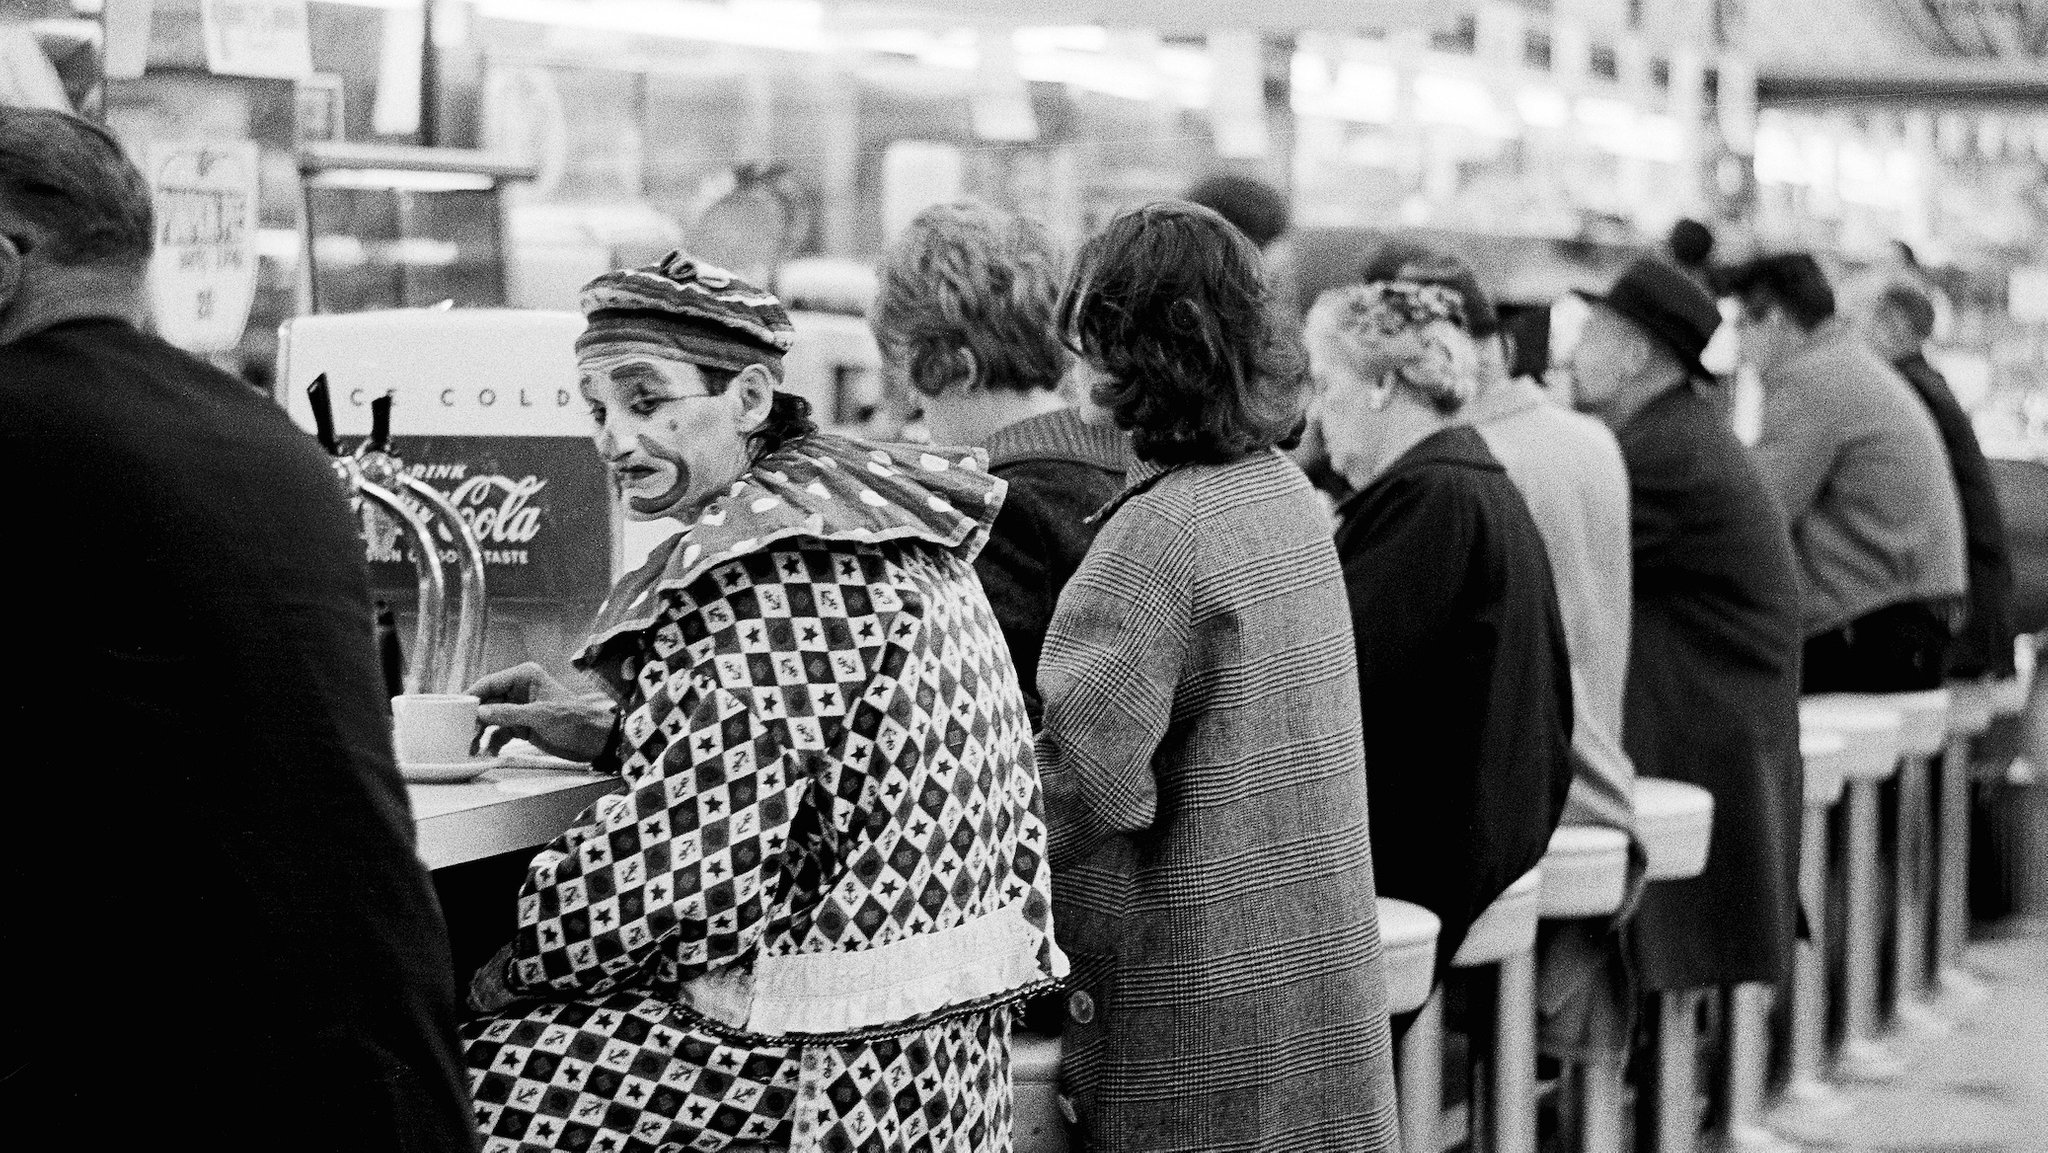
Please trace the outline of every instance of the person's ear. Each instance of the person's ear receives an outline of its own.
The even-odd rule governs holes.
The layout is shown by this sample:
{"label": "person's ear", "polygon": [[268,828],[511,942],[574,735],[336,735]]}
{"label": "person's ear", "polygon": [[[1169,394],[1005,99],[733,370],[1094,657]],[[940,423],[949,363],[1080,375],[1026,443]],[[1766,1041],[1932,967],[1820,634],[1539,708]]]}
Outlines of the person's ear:
{"label": "person's ear", "polygon": [[972,349],[964,347],[956,350],[956,358],[959,365],[959,373],[960,387],[966,391],[975,391],[982,383],[977,359]]}
{"label": "person's ear", "polygon": [[771,409],[775,390],[775,380],[771,371],[763,365],[751,364],[741,371],[728,388],[736,403],[735,414],[736,425],[741,435],[747,435],[758,429],[767,418]]}
{"label": "person's ear", "polygon": [[24,275],[25,256],[22,247],[16,239],[10,236],[0,235],[0,311],[4,311],[12,305],[19,294]]}

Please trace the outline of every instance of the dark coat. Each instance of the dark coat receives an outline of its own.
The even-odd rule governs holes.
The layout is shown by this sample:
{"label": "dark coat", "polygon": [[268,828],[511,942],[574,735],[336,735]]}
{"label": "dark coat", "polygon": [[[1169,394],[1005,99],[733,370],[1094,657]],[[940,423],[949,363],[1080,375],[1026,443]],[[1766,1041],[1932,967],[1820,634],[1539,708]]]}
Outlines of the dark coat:
{"label": "dark coat", "polygon": [[470,1150],[476,1145],[457,1053],[446,933],[427,875],[414,854],[414,824],[393,755],[387,701],[374,648],[362,542],[327,458],[279,409],[235,379],[119,321],[76,321],[0,349],[0,475],[16,516],[9,641],[35,671],[15,679],[3,705],[11,747],[9,847],[0,881],[18,904],[0,928],[0,983],[12,996],[0,1033],[0,1115],[64,1125],[73,1143],[99,1144],[85,1132],[157,1134],[224,1150]]}
{"label": "dark coat", "polygon": [[1894,363],[1927,407],[1945,446],[1961,504],[1964,528],[1968,612],[1948,651],[1950,675],[1963,678],[2008,677],[2014,673],[2013,570],[2003,513],[1990,468],[1971,423],[1941,374],[1919,353]]}
{"label": "dark coat", "polygon": [[1378,894],[1423,905],[1442,919],[1437,958],[1440,975],[1479,913],[1543,857],[1572,780],[1572,684],[1562,619],[1544,544],[1522,497],[1476,431],[1462,426],[1435,433],[1417,444],[1341,507],[1335,543],[1344,570],[1357,654]]}
{"label": "dark coat", "polygon": [[1802,640],[1797,574],[1785,519],[1752,460],[1711,401],[1683,386],[1652,401],[1617,433],[1631,485],[1635,608],[1623,741],[1640,775],[1687,781],[1713,793],[1715,806],[1709,861],[1700,878],[1649,885],[1633,924],[1633,944],[1647,989],[1778,980],[1785,974],[1794,932],[1802,770],[1798,746],[1799,662]]}
{"label": "dark coat", "polygon": [[1115,428],[1087,425],[1075,409],[1064,409],[1022,420],[997,432],[988,442],[989,471],[1009,483],[1007,496],[975,566],[1009,647],[1034,731],[1043,718],[1036,677],[1040,654],[1060,594],[1094,540],[1101,523],[1093,517],[1121,492],[1131,461],[1128,437]]}
{"label": "dark coat", "polygon": [[1225,465],[1133,469],[1131,494],[1112,515],[1059,601],[1039,671],[1047,720],[1036,749],[1046,794],[1057,937],[1074,964],[1062,1073],[1100,1152],[1151,1150],[1311,1153],[1372,1153],[1398,1145],[1355,676],[1340,573],[1319,499],[1298,469],[1271,450]]}

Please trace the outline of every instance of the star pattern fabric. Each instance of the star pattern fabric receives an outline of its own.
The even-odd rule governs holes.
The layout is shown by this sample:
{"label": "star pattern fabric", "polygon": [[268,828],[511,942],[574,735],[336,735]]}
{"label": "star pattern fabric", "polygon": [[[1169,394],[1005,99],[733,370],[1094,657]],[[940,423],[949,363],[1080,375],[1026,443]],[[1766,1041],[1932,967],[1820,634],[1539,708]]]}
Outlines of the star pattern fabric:
{"label": "star pattern fabric", "polygon": [[[1008,1006],[1064,972],[1051,936],[1045,822],[1021,696],[993,611],[962,555],[918,541],[868,542],[796,537],[708,569],[682,590],[665,590],[653,624],[605,650],[624,698],[624,793],[605,798],[534,858],[521,897],[508,986],[541,1000],[471,1024],[464,1032],[480,1127],[491,1149],[722,1149],[734,1141],[787,1142],[792,1150],[1003,1150],[1009,1146]],[[1033,977],[991,995],[857,1028],[819,1027],[766,1036],[692,1000],[708,984],[749,978],[766,959],[861,953],[1019,913],[1034,940],[1024,947]],[[891,1004],[887,977],[845,996],[877,1013]]]}
{"label": "star pattern fabric", "polygon": [[977,1153],[1010,1148],[1009,1009],[987,1010],[939,1022],[901,1035],[855,1046],[765,1046],[738,1044],[683,1020],[653,999],[616,993],[595,1001],[552,1004],[520,1018],[500,1018],[469,1033],[476,1118],[486,1153],[532,1153],[562,1149],[607,1153],[715,1153],[740,1143],[792,1149]]}

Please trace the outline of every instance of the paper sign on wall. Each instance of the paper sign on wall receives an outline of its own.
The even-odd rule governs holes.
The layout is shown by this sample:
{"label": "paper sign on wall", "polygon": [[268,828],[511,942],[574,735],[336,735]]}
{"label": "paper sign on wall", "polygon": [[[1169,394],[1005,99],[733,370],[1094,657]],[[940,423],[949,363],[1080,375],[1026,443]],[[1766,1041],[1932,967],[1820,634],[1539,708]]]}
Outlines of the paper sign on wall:
{"label": "paper sign on wall", "polygon": [[222,351],[238,345],[253,302],[257,271],[254,247],[258,190],[258,146],[252,141],[223,143],[152,143],[145,148],[145,165],[157,218],[157,249],[150,276],[156,330],[165,340],[193,352]]}
{"label": "paper sign on wall", "polygon": [[309,76],[312,71],[307,0],[201,0],[201,13],[208,67],[213,74],[296,80]]}

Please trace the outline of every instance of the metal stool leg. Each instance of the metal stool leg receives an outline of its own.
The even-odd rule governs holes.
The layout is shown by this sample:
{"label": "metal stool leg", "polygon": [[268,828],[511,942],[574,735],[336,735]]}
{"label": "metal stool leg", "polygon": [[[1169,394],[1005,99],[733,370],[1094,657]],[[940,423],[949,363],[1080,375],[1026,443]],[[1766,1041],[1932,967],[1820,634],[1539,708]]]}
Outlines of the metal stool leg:
{"label": "metal stool leg", "polygon": [[1825,1097],[1831,1092],[1821,1078],[1828,1015],[1826,968],[1827,946],[1826,874],[1828,853],[1828,810],[1811,805],[1803,809],[1800,890],[1811,933],[1811,941],[1795,943],[1795,978],[1788,1095],[1798,1100]]}
{"label": "metal stool leg", "polygon": [[1696,1153],[1699,1142],[1699,1123],[1697,1101],[1697,1045],[1696,1024],[1699,989],[1678,989],[1655,994],[1657,1061],[1655,1095],[1655,1153]]}
{"label": "metal stool leg", "polygon": [[1877,1038],[1877,983],[1881,925],[1875,884],[1879,865],[1877,848],[1878,816],[1876,781],[1859,779],[1846,783],[1847,818],[1846,845],[1847,868],[1844,970],[1844,1036],[1840,1066],[1845,1074],[1867,1080],[1889,1079],[1900,1074],[1899,1062]]}
{"label": "metal stool leg", "polygon": [[1504,960],[1498,968],[1492,1076],[1493,1153],[1534,1153],[1536,1142],[1536,1086],[1535,1079],[1536,971],[1534,950],[1526,950]]}
{"label": "metal stool leg", "polygon": [[1730,1148],[1751,1153],[1765,1153],[1788,1149],[1789,1145],[1763,1126],[1763,1110],[1769,1061],[1770,1039],[1769,1018],[1775,999],[1775,987],[1760,983],[1744,983],[1727,990],[1728,1042],[1726,1058],[1728,1087],[1727,1130]]}
{"label": "metal stool leg", "polygon": [[1935,938],[1934,987],[1943,997],[1967,997],[1979,990],[1963,969],[1962,961],[1969,927],[1968,880],[1972,767],[1969,738],[1959,738],[1950,742],[1939,773],[1937,841],[1937,916]]}
{"label": "metal stool leg", "polygon": [[1927,758],[1913,757],[1903,760],[1899,773],[1893,921],[1894,943],[1892,961],[1893,1016],[1900,1027],[1924,1029],[1938,1024],[1924,1004],[1931,882],[1930,762]]}
{"label": "metal stool leg", "polygon": [[1589,1040],[1593,1054],[1577,1068],[1578,1105],[1577,1112],[1580,1153],[1622,1153],[1628,1148],[1624,1071],[1626,1040],[1622,1035],[1622,1025],[1609,998],[1597,997],[1593,1001]]}
{"label": "metal stool leg", "polygon": [[1441,1153],[1438,1132],[1442,1105],[1443,1023],[1443,990],[1439,988],[1430,995],[1402,1040],[1399,1053],[1398,1105],[1405,1153]]}

